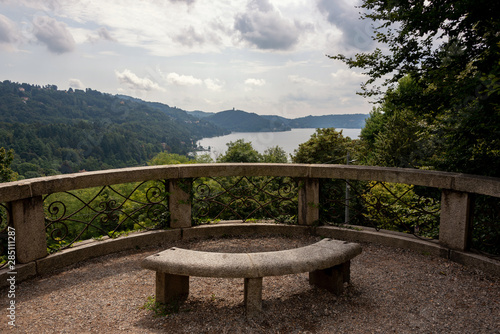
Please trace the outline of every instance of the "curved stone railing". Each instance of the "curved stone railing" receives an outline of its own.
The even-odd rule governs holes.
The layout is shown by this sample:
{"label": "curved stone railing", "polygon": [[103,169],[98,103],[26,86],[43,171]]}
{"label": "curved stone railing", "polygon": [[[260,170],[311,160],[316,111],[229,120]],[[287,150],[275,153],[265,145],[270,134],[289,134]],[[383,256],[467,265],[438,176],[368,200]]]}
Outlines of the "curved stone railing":
{"label": "curved stone railing", "polygon": [[[437,188],[441,190],[441,206],[439,222],[439,241],[427,242],[439,248],[439,254],[467,264],[472,264],[483,261],[481,267],[499,274],[498,262],[475,255],[469,254],[467,260],[463,256],[468,252],[471,229],[472,195],[479,194],[500,198],[500,179],[487,177],[424,170],[347,165],[264,164],[225,163],[216,164],[168,165],[118,169],[38,178],[0,184],[0,201],[8,217],[8,227],[2,231],[5,237],[16,236],[3,244],[3,254],[10,250],[15,250],[15,269],[28,268],[23,276],[29,276],[47,270],[47,259],[58,255],[48,255],[47,250],[46,221],[43,205],[43,197],[50,194],[93,187],[152,180],[164,180],[168,197],[168,208],[170,215],[170,229],[159,238],[164,238],[167,234],[174,239],[182,237],[182,233],[192,229],[191,183],[193,179],[205,177],[259,176],[290,177],[299,181],[297,209],[298,224],[313,230],[313,225],[319,219],[320,179],[341,179],[398,183]],[[397,239],[397,245],[403,247],[408,237],[393,233],[366,238],[366,235],[373,233],[369,228],[345,230],[324,227],[315,229],[326,236],[372,241],[380,240]],[[109,246],[112,251],[118,251],[124,242],[117,239],[107,243],[115,242],[115,246]],[[82,260],[81,256],[72,260],[59,262],[60,265]],[[8,266],[1,270],[5,276],[13,268]],[[143,232],[151,238],[161,232]],[[419,240],[414,242],[422,244],[426,242]],[[70,249],[62,253],[72,253]]]}

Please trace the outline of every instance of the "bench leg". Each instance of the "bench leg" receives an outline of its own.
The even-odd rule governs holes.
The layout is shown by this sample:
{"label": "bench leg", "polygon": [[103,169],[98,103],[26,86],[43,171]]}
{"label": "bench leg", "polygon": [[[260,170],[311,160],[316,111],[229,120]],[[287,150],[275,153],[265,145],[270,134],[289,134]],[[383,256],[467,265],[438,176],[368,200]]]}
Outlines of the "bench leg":
{"label": "bench leg", "polygon": [[314,285],[320,288],[323,288],[335,294],[335,295],[339,295],[343,292],[344,288],[344,282],[350,282],[350,261],[345,262],[345,263],[329,268],[321,270],[317,270],[309,273],[309,281],[311,285]]}
{"label": "bench leg", "polygon": [[182,300],[186,299],[189,293],[189,276],[174,275],[160,272],[156,272],[156,301],[164,304],[174,300]]}
{"label": "bench leg", "polygon": [[262,277],[257,278],[244,278],[244,301],[246,312],[247,317],[253,317],[259,315],[262,311]]}

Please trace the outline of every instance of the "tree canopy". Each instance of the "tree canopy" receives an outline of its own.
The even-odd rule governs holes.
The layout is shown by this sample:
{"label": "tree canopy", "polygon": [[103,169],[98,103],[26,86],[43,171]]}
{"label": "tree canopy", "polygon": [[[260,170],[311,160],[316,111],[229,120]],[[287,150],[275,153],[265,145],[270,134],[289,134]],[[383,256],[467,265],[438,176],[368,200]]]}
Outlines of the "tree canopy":
{"label": "tree canopy", "polygon": [[271,147],[265,150],[264,154],[260,154],[257,150],[254,149],[251,142],[247,142],[243,139],[239,139],[234,142],[230,142],[226,144],[228,148],[225,154],[218,158],[217,162],[239,162],[258,163],[262,162],[273,163],[287,163],[287,158],[286,153],[280,146]]}
{"label": "tree canopy", "polygon": [[[422,167],[484,175],[500,176],[500,70],[500,3],[483,0],[401,1],[364,0],[361,8],[365,10],[362,18],[374,20],[376,24],[374,38],[380,45],[372,52],[359,53],[350,58],[341,54],[330,57],[345,62],[350,68],[362,68],[370,77],[362,86],[364,96],[377,96],[381,104],[368,121],[362,137],[370,141],[372,157],[378,154],[378,162],[385,165],[412,167]],[[400,155],[391,161],[390,155]]]}
{"label": "tree canopy", "polygon": [[13,181],[16,179],[17,175],[10,167],[11,162],[12,163],[14,157],[14,153],[12,149],[8,151],[4,149],[6,148],[0,147],[0,182],[8,182]]}
{"label": "tree canopy", "polygon": [[333,128],[319,128],[310,138],[307,142],[300,144],[298,149],[294,151],[294,155],[291,160],[295,163],[318,163],[327,164],[344,163],[348,152],[352,147],[353,144],[350,138],[342,136],[342,131],[338,132]]}
{"label": "tree canopy", "polygon": [[[387,78],[384,84],[395,84],[400,79],[409,74],[427,84],[432,82],[440,87],[458,86],[462,80],[472,77],[481,77],[493,74],[498,78],[500,45],[500,14],[500,3],[496,1],[482,0],[416,0],[408,1],[364,0],[360,7],[366,11],[361,18],[375,20],[375,34],[373,38],[380,46],[370,53],[360,53],[351,58],[341,55],[332,56],[332,58],[341,60],[351,67],[364,68],[370,77],[366,84],[371,84],[381,78]],[[377,90],[367,90],[367,94],[378,93]],[[486,88],[493,89],[489,82],[485,82]]]}

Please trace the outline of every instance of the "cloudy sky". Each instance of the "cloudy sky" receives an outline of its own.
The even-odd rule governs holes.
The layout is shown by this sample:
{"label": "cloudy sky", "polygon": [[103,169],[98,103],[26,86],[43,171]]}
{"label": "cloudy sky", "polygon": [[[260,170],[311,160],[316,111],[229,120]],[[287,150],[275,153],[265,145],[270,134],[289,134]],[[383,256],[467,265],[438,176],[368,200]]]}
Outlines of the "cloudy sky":
{"label": "cloudy sky", "polygon": [[359,9],[355,8],[357,0],[58,0],[0,0],[0,79],[41,85],[54,84],[61,89],[76,88],[81,89],[90,88],[112,94],[124,94],[150,101],[156,101],[187,110],[200,110],[214,112],[235,108],[260,114],[272,114],[290,118],[313,115],[357,113],[369,113],[372,105],[355,93],[366,78],[340,62],[329,59],[324,55],[342,53],[348,55],[373,49],[374,45],[370,38],[370,22],[359,20]]}

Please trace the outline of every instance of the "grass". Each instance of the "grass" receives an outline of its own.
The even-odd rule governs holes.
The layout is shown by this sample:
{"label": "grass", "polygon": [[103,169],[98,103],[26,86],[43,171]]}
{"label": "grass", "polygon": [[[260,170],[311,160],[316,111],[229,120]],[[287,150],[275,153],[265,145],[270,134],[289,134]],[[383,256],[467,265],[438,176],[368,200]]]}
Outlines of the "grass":
{"label": "grass", "polygon": [[149,296],[148,295],[147,300],[145,303],[141,308],[142,309],[148,310],[154,312],[154,316],[157,317],[166,317],[174,313],[178,313],[180,308],[180,305],[178,301],[173,301],[167,304],[164,304],[157,302],[153,296]]}

